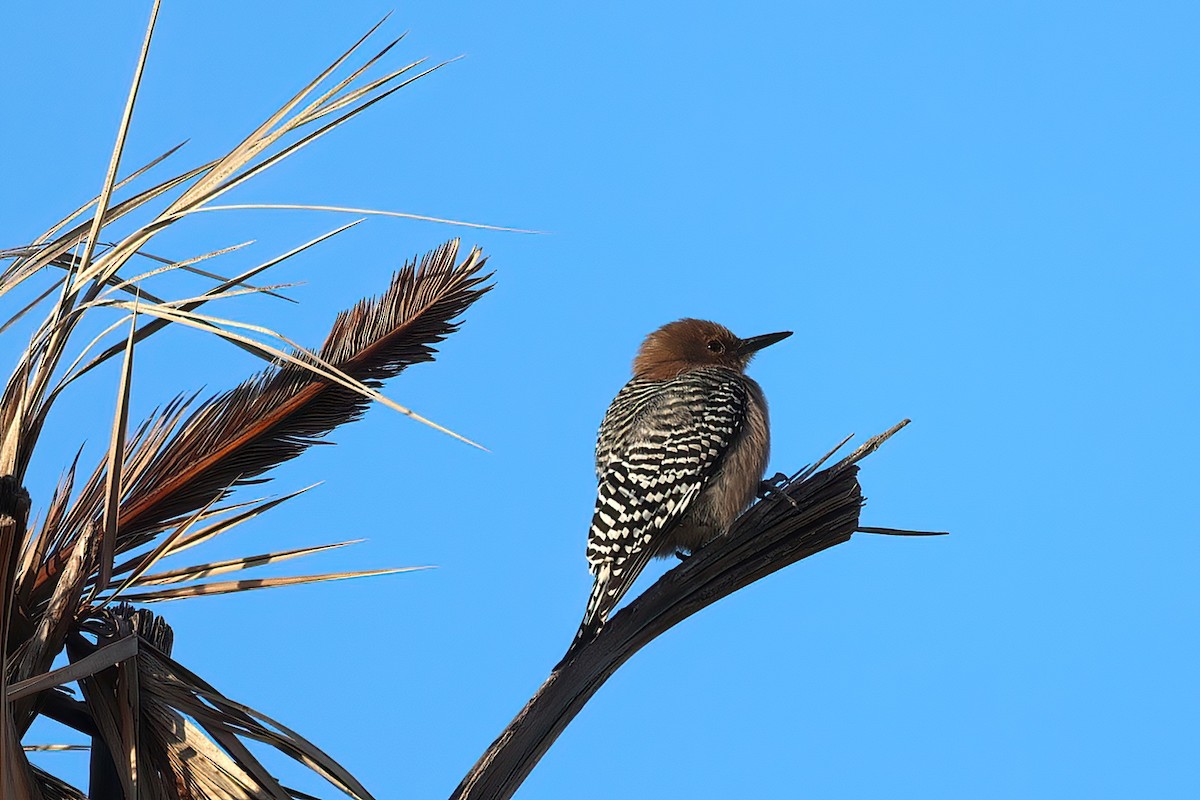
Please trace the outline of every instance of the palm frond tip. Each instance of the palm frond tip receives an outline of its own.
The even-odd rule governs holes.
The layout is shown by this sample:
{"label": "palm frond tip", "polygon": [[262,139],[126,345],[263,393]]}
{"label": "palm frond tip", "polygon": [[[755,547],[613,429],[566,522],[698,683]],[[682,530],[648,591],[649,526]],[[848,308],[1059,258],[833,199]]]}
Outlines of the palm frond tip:
{"label": "palm frond tip", "polygon": [[[359,394],[325,380],[294,364],[267,369],[232,390],[201,404],[162,447],[123,498],[120,535],[124,539],[167,519],[185,514],[306,450],[338,426],[359,419],[371,401]],[[433,360],[436,344],[459,328],[458,317],[490,287],[481,285],[490,277],[480,274],[486,260],[476,248],[456,266],[458,243],[455,239],[399,271],[382,297],[364,300],[339,315],[317,356],[374,389],[410,365]]]}

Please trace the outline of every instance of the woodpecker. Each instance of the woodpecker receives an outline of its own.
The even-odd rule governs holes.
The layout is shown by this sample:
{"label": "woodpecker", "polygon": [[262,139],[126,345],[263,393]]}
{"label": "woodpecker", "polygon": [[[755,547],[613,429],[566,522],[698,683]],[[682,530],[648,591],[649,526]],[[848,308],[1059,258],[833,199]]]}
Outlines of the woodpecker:
{"label": "woodpecker", "polygon": [[769,449],[768,406],[760,386],[743,372],[754,353],[791,335],[788,331],[741,339],[718,323],[688,318],[669,323],[647,336],[633,363],[633,377],[614,398],[599,429],[596,448],[597,497],[587,545],[587,560],[595,581],[576,643],[594,636],[651,558],[692,552],[724,533],[755,497],[767,464]]}

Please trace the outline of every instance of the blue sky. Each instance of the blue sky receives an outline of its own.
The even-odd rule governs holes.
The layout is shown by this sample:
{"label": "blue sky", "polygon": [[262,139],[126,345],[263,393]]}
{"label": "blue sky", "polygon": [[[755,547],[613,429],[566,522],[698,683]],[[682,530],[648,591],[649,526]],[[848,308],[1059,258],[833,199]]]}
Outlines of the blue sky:
{"label": "blue sky", "polygon": [[[382,797],[444,797],[547,674],[571,638],[590,585],[582,553],[593,496],[593,433],[643,334],[681,315],[714,318],[744,335],[791,328],[798,335],[763,354],[751,369],[771,400],[775,442],[770,472],[795,470],[853,431],[867,437],[908,416],[915,422],[864,465],[865,524],[951,530],[954,536],[924,541],[865,536],[777,574],[702,612],[652,644],[609,681],[530,776],[520,799],[797,796],[838,798],[1195,797],[1200,791],[1200,697],[1195,679],[1200,553],[1195,495],[1200,203],[1200,54],[1195,46],[1200,14],[1194,3],[1004,3],[556,4],[439,2],[397,6],[384,34],[412,30],[393,61],[466,55],[240,191],[238,201],[322,203],[406,211],[550,231],[533,237],[376,218],[276,273],[301,305],[249,301],[225,310],[316,345],[337,310],[380,288],[403,260],[457,234],[489,252],[497,283],[432,365],[417,366],[389,386],[390,396],[490,447],[482,454],[381,408],[274,475],[277,493],[324,479],[324,485],[208,550],[212,558],[363,536],[370,541],[279,572],[438,564],[422,573],[157,606],[177,630],[176,656],[221,689],[309,735]],[[7,5],[3,22],[2,247],[25,243],[100,188],[149,4]],[[388,3],[220,3],[165,2],[125,163],[139,163],[188,138],[176,166],[201,162],[228,148],[390,9]],[[144,347],[136,367],[135,416],[182,390],[228,388],[257,366],[240,352],[186,331]],[[255,237],[257,245],[224,265],[234,273],[347,220],[311,212],[213,213],[158,246],[177,258]],[[82,439],[99,459],[115,391],[106,373],[69,398],[54,419],[30,486],[43,496]],[[83,776],[84,757],[63,753],[39,761]],[[293,786],[332,793],[281,763]],[[7,364],[22,342],[12,335],[0,347]]]}

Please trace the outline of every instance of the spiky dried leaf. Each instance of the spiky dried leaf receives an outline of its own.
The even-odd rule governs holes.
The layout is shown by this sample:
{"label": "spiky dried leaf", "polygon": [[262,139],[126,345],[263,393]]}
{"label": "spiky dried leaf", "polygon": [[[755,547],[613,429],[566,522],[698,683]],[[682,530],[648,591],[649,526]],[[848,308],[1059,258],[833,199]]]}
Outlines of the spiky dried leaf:
{"label": "spiky dried leaf", "polygon": [[366,577],[371,577],[423,570],[429,567],[408,567],[402,568],[342,572],[316,575],[267,578],[255,578],[232,581],[223,581],[204,583],[190,586],[148,591],[125,595],[125,599],[131,602],[148,603],[204,596],[209,596],[264,589]]}
{"label": "spiky dried leaf", "polygon": [[[361,417],[369,403],[364,396],[314,376],[305,369],[288,365],[269,369],[197,408],[130,486],[122,506],[120,536],[124,541],[169,519],[195,509],[228,492],[229,487],[249,482],[265,471],[300,454],[334,428]],[[338,316],[318,356],[373,389],[408,366],[434,359],[435,345],[458,328],[460,315],[490,287],[482,286],[488,276],[480,274],[486,260],[476,249],[456,266],[458,243],[455,239],[396,273],[387,293],[376,299],[363,301]]]}
{"label": "spiky dried leaf", "polygon": [[[27,247],[0,252],[0,258],[14,262],[0,274],[0,296],[48,268],[62,271],[48,289],[13,318],[44,305],[51,307],[0,396],[0,469],[18,488],[53,402],[80,375],[123,351],[127,357],[108,456],[75,493],[73,465],[32,534],[0,507],[0,605],[7,670],[0,670],[1,795],[19,800],[82,800],[84,793],[29,765],[19,742],[37,713],[45,713],[93,738],[96,752],[113,756],[115,782],[92,792],[162,800],[283,800],[308,796],[282,787],[251,754],[241,738],[263,741],[313,769],[354,798],[370,798],[353,777],[305,739],[261,714],[224,697],[169,657],[171,631],[148,612],[103,608],[127,586],[191,580],[277,561],[328,547],[306,548],[196,565],[149,576],[155,561],[212,537],[282,501],[214,506],[235,486],[263,481],[262,473],[319,441],[334,427],[357,418],[372,399],[400,408],[377,392],[379,384],[411,364],[432,359],[436,343],[458,327],[458,316],[487,289],[477,249],[456,267],[456,241],[400,271],[383,297],[362,303],[339,317],[323,349],[315,354],[260,347],[227,331],[246,325],[194,313],[202,303],[260,289],[244,282],[258,272],[330,236],[321,237],[230,281],[190,265],[231,248],[179,261],[151,257],[144,248],[153,236],[190,215],[213,208],[212,201],[333,129],[416,78],[400,81],[419,61],[355,87],[360,77],[391,45],[314,100],[315,88],[364,43],[366,36],[228,154],[122,200],[117,192],[164,157],[120,180],[116,176],[153,24],[151,20],[102,192]],[[126,437],[130,351],[170,321],[206,328],[276,364],[233,391],[199,404],[181,396]],[[125,342],[86,362],[114,329],[106,330],[80,351],[71,339],[80,318],[98,307],[133,309],[118,293],[138,295],[157,320],[132,329]],[[229,581],[144,592],[146,601],[405,571],[374,570],[254,581]],[[141,285],[175,268],[223,281],[208,293],[163,300]],[[167,208],[111,244],[103,234],[112,223],[164,196]],[[124,265],[143,257],[157,258],[166,266],[129,277]],[[75,680],[83,691],[83,703],[54,686]],[[57,670],[50,669],[65,643],[72,663]],[[189,534],[189,527],[220,515],[228,517]],[[310,131],[290,143],[283,138],[307,125]]]}

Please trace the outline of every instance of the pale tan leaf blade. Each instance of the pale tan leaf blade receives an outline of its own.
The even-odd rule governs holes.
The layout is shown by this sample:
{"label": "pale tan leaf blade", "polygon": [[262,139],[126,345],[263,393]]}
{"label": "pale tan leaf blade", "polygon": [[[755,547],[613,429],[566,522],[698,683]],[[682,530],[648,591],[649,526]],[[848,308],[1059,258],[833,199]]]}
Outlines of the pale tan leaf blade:
{"label": "pale tan leaf blade", "polygon": [[[187,202],[174,204],[165,218],[167,223],[187,214],[231,190],[282,160],[289,157],[372,106],[444,65],[442,64],[425,71],[367,100],[260,162],[249,167],[243,172],[234,176],[235,169],[222,173],[228,180],[216,185],[211,183],[205,184],[205,192]],[[266,148],[291,130],[308,123],[311,119],[293,119],[289,124],[257,143],[255,153],[244,154],[241,164],[247,164],[257,152]],[[314,115],[313,119],[324,116],[326,110]],[[401,70],[391,76],[389,80],[398,76],[406,70]]]}
{"label": "pale tan leaf blade", "polygon": [[133,582],[139,587],[193,581],[231,572],[254,568],[331,550],[362,542],[363,538],[340,542],[292,549],[194,565],[142,576]]}
{"label": "pale tan leaf blade", "polygon": [[[131,287],[155,277],[177,270],[188,270],[192,265],[240,250],[253,244],[255,240],[251,240],[226,246],[185,259],[176,261],[160,259],[156,257],[151,259],[161,265],[158,267],[125,279],[112,278],[108,284],[109,288],[103,296],[119,291],[134,292]],[[204,271],[204,277],[215,277],[223,281],[226,279]]]}
{"label": "pale tan leaf blade", "polygon": [[65,280],[65,278],[56,281],[39,295],[16,312],[2,325],[0,325],[0,334],[2,334],[45,300],[60,290]]}
{"label": "pale tan leaf blade", "polygon": [[[105,181],[104,188],[96,205],[96,209],[79,268],[86,270],[91,261],[105,217],[117,177],[124,148],[153,35],[161,0],[155,0],[138,60],[133,80],[123,113]],[[68,274],[68,284],[72,277]]]}
{"label": "pale tan leaf blade", "polygon": [[32,768],[19,742],[10,714],[6,710],[0,717],[0,725],[4,728],[0,735],[0,739],[3,743],[3,749],[0,753],[0,761],[5,765],[0,778],[0,794],[7,800],[43,800]]}
{"label": "pale tan leaf blade", "polygon": [[38,744],[36,745],[24,745],[23,748],[26,752],[57,752],[80,751],[86,751],[90,750],[90,746],[86,745],[70,744]]}
{"label": "pale tan leaf blade", "polygon": [[[362,220],[356,220],[317,237],[234,277],[213,288],[207,295],[212,296],[232,287],[243,284],[262,272],[326,240],[360,224]],[[115,345],[97,356],[71,378],[77,378],[90,371],[122,351]],[[159,318],[142,325],[136,336],[136,340],[140,342],[170,324],[170,320]],[[198,300],[183,307],[182,311],[193,311],[207,301],[207,299]]]}
{"label": "pale tan leaf blade", "polygon": [[[0,298],[8,292],[45,267],[54,264],[82,241],[91,223],[80,223],[76,227],[39,249],[36,254],[7,270],[0,282]],[[216,162],[210,162],[180,174],[144,191],[108,209],[105,216],[105,225],[110,224],[179,186],[211,169]],[[78,259],[71,257],[70,264],[79,264]]]}
{"label": "pale tan leaf blade", "polygon": [[125,600],[132,603],[148,603],[204,596],[210,596],[255,590],[376,576],[403,573],[430,569],[426,566],[333,573],[318,575],[249,579],[215,582],[190,586],[129,594],[125,595]]}
{"label": "pale tan leaf blade", "polygon": [[[114,191],[121,189],[165,160],[181,149],[187,143],[185,141],[169,149],[122,179],[113,187]],[[77,217],[89,209],[100,200],[101,196],[97,195],[58,222],[34,241],[34,245],[42,244]]]}
{"label": "pale tan leaf blade", "polygon": [[282,788],[256,759],[234,759],[173,708],[157,704],[155,730],[160,732],[164,748],[171,752],[180,763],[186,763],[188,768],[185,773],[194,780],[213,782],[210,795],[235,800],[260,800],[263,790],[276,799],[281,796]]}
{"label": "pale tan leaf blade", "polygon": [[165,681],[186,687],[186,693],[176,693],[188,708],[180,708],[190,713],[215,736],[234,733],[256,739],[274,747],[312,769],[352,797],[362,800],[372,800],[372,795],[344,768],[309,741],[287,727],[256,710],[226,697],[198,676],[179,663],[162,654],[148,651],[143,655],[148,663],[155,664]]}
{"label": "pale tan leaf blade", "polygon": [[[365,34],[314,79],[282,106],[217,164],[216,172],[219,180],[225,178],[221,173],[229,174],[237,168],[230,170],[227,165],[227,161],[242,165],[247,159],[246,152],[258,145],[270,130],[279,123],[323,81],[365,43],[378,29],[386,19],[385,17]],[[191,200],[186,194],[181,200]]]}
{"label": "pale tan leaf blade", "polygon": [[[120,768],[128,775],[133,798],[141,798],[146,796],[140,787],[144,784],[138,760],[149,761],[144,755],[139,759],[142,722],[142,707],[138,664],[134,661],[123,660],[117,663],[116,691],[123,750]],[[153,766],[148,764],[148,771],[152,777],[156,772]],[[113,751],[112,756],[116,761],[117,753]],[[133,638],[137,641],[136,633]]]}
{"label": "pale tan leaf blade", "polygon": [[[119,586],[101,602],[97,610],[121,595],[123,591],[135,583],[142,574],[149,569],[168,552],[171,545],[188,532],[195,523],[204,518],[213,505],[220,499],[221,495],[217,495],[205,506],[199,510],[162,540],[155,549],[143,558]],[[102,584],[103,588],[107,588],[108,584]]]}
{"label": "pale tan leaf blade", "polygon": [[74,662],[53,671],[21,681],[9,687],[7,696],[10,703],[22,698],[50,688],[79,680],[115,665],[136,655],[138,651],[138,636],[130,635],[100,648],[94,652]]}
{"label": "pale tan leaf blade", "polygon": [[89,556],[93,549],[93,541],[99,530],[95,524],[89,524],[62,559],[51,594],[40,616],[17,665],[16,675],[19,679],[30,677],[49,668],[54,656],[61,648],[69,626],[77,615],[90,566]]}
{"label": "pale tan leaf blade", "polygon": [[[67,783],[61,779],[33,765],[32,770],[35,779],[39,785],[43,800],[88,800],[85,794],[77,788]],[[162,800],[160,797],[155,800]]]}
{"label": "pale tan leaf blade", "polygon": [[233,516],[219,521],[177,541],[168,551],[168,555],[174,555],[208,540],[264,513],[269,510],[314,488],[321,484],[317,483],[274,499],[257,504],[245,511],[240,512]]}
{"label": "pale tan leaf blade", "polygon": [[94,591],[106,588],[111,578],[119,520],[121,495],[121,478],[123,467],[128,416],[137,314],[135,309],[130,324],[130,330],[126,346],[124,362],[119,382],[117,404],[109,450],[106,484],[105,514],[101,535],[101,550],[98,577]]}
{"label": "pale tan leaf blade", "polygon": [[243,204],[209,205],[186,213],[196,213],[235,210],[302,210],[358,214],[399,218],[430,222],[477,229],[528,234],[544,234],[546,231],[509,227],[451,219],[411,213],[371,209],[322,205],[296,204],[263,204]]}

